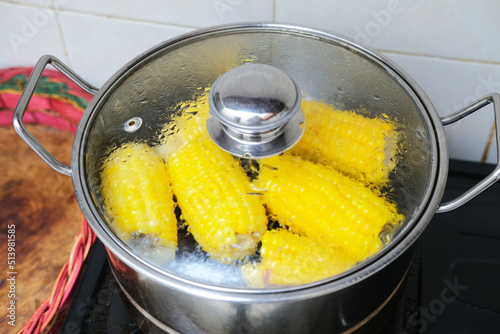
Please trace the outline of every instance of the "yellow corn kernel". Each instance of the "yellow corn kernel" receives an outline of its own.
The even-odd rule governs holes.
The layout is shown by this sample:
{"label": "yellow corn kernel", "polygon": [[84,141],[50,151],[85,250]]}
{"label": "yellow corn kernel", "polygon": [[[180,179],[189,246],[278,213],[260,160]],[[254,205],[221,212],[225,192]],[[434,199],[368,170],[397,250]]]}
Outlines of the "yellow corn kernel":
{"label": "yellow corn kernel", "polygon": [[168,167],[171,177],[173,189],[183,216],[192,234],[201,247],[214,258],[223,262],[232,262],[245,257],[254,253],[258,243],[267,227],[268,220],[260,196],[248,194],[252,191],[250,182],[244,170],[232,156],[219,148],[209,139],[200,139],[191,141],[179,150],[171,154],[168,160]]}
{"label": "yellow corn kernel", "polygon": [[292,153],[305,159],[324,163],[333,167],[354,178],[373,186],[380,187],[388,181],[389,174],[396,166],[396,153],[397,131],[392,123],[378,119],[372,119],[351,111],[339,111],[328,105],[320,102],[302,100],[301,107],[305,116],[306,129],[302,138],[292,149]]}
{"label": "yellow corn kernel", "polygon": [[331,168],[305,160],[290,154],[280,156],[261,160],[261,168],[259,177],[254,184],[256,188],[263,190],[263,200],[268,210],[281,225],[290,227],[294,232],[325,241],[332,247],[339,248],[355,262],[361,261],[377,252],[381,248],[382,244],[379,234],[387,223],[398,224],[404,217],[397,213],[396,206],[388,201],[373,189],[367,187],[362,183],[350,178]]}
{"label": "yellow corn kernel", "polygon": [[285,229],[265,231],[262,241],[261,252],[261,263],[250,263],[242,266],[242,273],[248,285],[255,288],[261,288],[276,285],[286,285],[290,286],[308,283],[334,276],[349,269],[354,263],[337,249],[331,248],[313,238],[299,235]]}
{"label": "yellow corn kernel", "polygon": [[157,152],[146,144],[134,143],[124,145],[111,153],[104,163],[101,175],[101,191],[106,211],[112,219],[111,225],[123,240],[128,240],[131,234],[144,234],[158,237],[161,245],[170,248],[169,256],[174,257],[177,245],[177,221],[174,211],[174,202],[168,174],[165,164]]}
{"label": "yellow corn kernel", "polygon": [[177,151],[188,143],[201,137],[205,137],[208,138],[208,132],[206,128],[206,121],[209,114],[209,105],[208,100],[209,88],[206,88],[201,95],[194,100],[181,103],[177,108],[183,112],[179,115],[175,116],[173,120],[167,123],[161,132],[160,139],[160,144],[155,148],[160,154],[166,162],[171,153]]}

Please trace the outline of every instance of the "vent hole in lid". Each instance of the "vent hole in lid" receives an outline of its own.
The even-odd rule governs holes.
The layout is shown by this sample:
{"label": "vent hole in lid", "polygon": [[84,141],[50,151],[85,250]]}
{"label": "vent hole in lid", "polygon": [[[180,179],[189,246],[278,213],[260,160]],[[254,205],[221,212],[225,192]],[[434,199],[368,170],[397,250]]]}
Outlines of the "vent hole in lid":
{"label": "vent hole in lid", "polygon": [[137,131],[142,125],[142,119],[139,117],[134,117],[125,122],[124,126],[124,130],[127,132],[131,133]]}

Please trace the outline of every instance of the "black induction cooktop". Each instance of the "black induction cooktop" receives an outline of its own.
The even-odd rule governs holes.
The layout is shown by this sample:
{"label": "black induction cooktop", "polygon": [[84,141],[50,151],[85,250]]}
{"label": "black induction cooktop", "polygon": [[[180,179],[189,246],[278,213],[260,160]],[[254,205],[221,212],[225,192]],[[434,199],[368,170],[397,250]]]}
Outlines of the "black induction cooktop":
{"label": "black induction cooktop", "polygon": [[[436,214],[416,244],[414,256],[403,294],[389,322],[380,334],[412,334],[416,333],[435,334],[500,334],[500,182],[499,182],[462,207],[447,213]],[[62,328],[60,333],[91,333],[138,334],[142,333],[136,325],[123,304],[117,284],[109,268],[106,258],[106,252],[102,244],[97,241],[90,256]],[[443,200],[454,199],[493,171],[493,165],[460,161],[451,161],[449,175]]]}

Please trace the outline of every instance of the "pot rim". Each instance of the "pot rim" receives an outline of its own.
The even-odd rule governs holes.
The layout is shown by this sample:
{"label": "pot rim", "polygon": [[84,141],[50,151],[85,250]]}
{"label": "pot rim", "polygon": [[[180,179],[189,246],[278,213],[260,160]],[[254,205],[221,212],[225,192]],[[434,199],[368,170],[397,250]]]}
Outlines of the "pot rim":
{"label": "pot rim", "polygon": [[[71,164],[74,169],[72,176],[75,193],[81,209],[89,224],[108,250],[135,271],[166,286],[205,297],[235,301],[253,301],[257,298],[265,298],[267,302],[272,294],[274,301],[316,296],[340,290],[357,283],[383,269],[411,246],[418,238],[436,212],[444,192],[448,171],[448,153],[443,125],[432,103],[425,93],[409,75],[385,56],[359,43],[340,35],[298,25],[256,22],[222,25],[192,31],[161,43],[140,54],[126,64],[107,80],[88,105],[77,128],[72,151]],[[108,228],[94,208],[91,194],[85,182],[85,148],[90,127],[92,126],[96,107],[113,91],[136,65],[164,48],[193,39],[226,33],[243,32],[253,30],[289,33],[329,40],[360,52],[392,72],[408,89],[414,96],[414,101],[418,103],[426,124],[429,128],[431,151],[431,182],[423,200],[423,204],[413,223],[402,231],[398,241],[387,245],[375,255],[345,272],[330,278],[307,284],[291,287],[265,289],[231,288],[200,283],[171,274],[152,264],[126,249],[126,245]]]}

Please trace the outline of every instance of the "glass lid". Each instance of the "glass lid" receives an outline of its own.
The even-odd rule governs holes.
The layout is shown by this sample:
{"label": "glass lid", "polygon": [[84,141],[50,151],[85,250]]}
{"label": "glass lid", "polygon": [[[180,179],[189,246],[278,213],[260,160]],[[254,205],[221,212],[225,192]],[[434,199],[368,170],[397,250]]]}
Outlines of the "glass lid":
{"label": "glass lid", "polygon": [[270,25],[209,30],[165,43],[133,60],[113,80],[92,111],[85,142],[85,171],[87,186],[102,222],[130,253],[174,276],[208,285],[249,289],[267,289],[314,284],[339,277],[381,257],[393,245],[401,241],[425,209],[432,186],[433,135],[425,109],[414,92],[397,71],[376,55],[341,38],[305,29]]}

